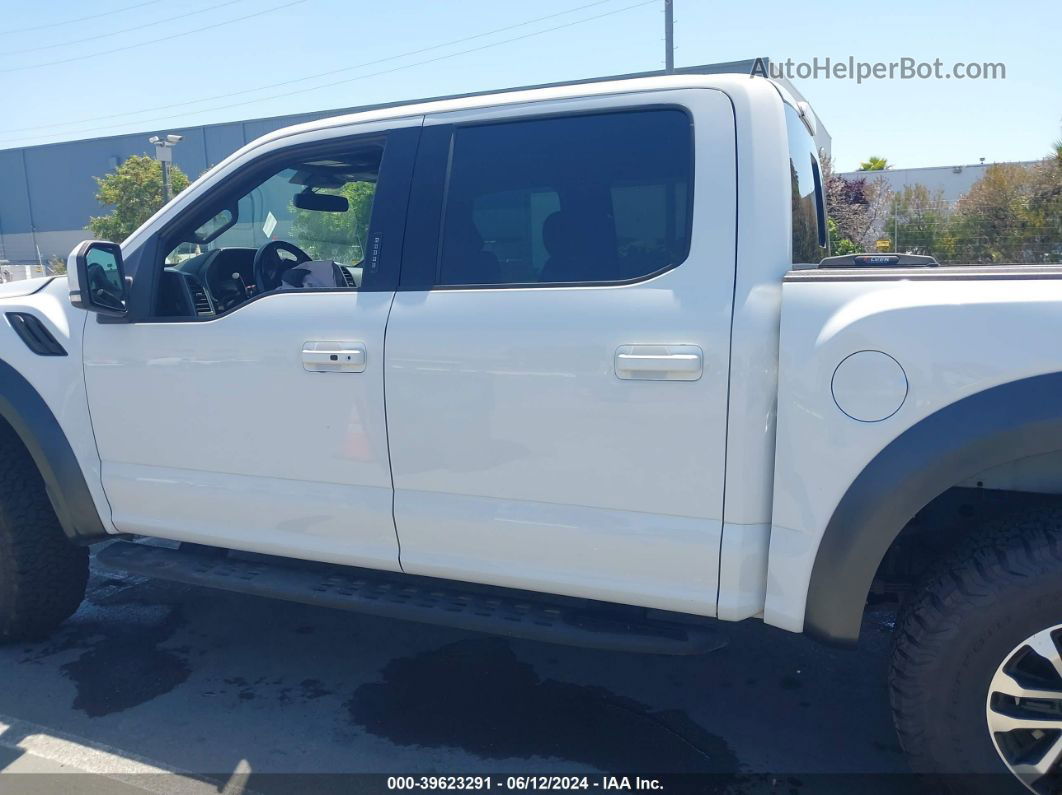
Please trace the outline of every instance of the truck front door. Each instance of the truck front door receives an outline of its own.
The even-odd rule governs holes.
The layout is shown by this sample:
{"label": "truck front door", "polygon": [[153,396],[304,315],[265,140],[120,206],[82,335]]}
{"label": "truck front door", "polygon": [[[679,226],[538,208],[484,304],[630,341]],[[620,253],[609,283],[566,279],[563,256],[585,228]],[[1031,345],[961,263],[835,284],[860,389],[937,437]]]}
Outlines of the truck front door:
{"label": "truck front door", "polygon": [[104,488],[120,531],[277,554],[389,569],[398,569],[383,397],[384,331],[394,292],[409,183],[421,119],[412,118],[382,125],[359,125],[344,136],[329,130],[304,135],[238,165],[188,203],[130,258],[140,258],[133,286],[132,323],[87,323],[84,347],[85,375]]}

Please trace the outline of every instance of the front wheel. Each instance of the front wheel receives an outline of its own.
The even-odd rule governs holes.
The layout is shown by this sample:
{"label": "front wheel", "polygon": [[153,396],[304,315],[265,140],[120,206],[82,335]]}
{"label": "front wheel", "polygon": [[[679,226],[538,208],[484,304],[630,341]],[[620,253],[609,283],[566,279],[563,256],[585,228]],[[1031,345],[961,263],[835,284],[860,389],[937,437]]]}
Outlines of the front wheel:
{"label": "front wheel", "polygon": [[1033,510],[979,534],[932,571],[897,621],[890,675],[891,704],[900,740],[916,772],[939,775],[942,788],[965,793],[1062,793],[1062,512],[1059,508]]}
{"label": "front wheel", "polygon": [[11,429],[0,422],[0,642],[37,638],[47,634],[75,611],[84,597],[88,573],[88,550],[68,543],[46,493],[44,484],[31,457]]}

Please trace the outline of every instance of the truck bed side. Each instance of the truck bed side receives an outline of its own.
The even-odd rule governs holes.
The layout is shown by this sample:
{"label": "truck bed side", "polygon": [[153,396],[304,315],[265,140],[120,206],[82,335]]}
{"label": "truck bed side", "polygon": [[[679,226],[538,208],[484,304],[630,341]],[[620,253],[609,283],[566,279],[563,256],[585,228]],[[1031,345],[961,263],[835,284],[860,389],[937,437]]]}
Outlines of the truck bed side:
{"label": "truck bed side", "polygon": [[1056,345],[1062,330],[1062,267],[953,268],[794,271],[787,276],[783,287],[774,493],[765,622],[841,641],[854,641],[870,581],[887,546],[912,516],[942,491],[1015,460],[1062,450],[1062,425],[1054,418],[1062,392],[1062,358]]}

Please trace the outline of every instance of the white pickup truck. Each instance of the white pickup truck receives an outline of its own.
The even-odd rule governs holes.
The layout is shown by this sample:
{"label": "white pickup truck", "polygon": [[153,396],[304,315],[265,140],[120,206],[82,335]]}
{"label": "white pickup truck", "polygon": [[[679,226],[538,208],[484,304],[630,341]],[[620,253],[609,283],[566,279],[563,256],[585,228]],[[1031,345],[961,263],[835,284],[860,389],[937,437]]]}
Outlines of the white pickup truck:
{"label": "white pickup truck", "polygon": [[621,650],[687,654],[713,647],[715,619],[752,619],[833,642],[855,644],[868,599],[900,601],[890,687],[899,736],[917,771],[1001,772],[1013,786],[1056,791],[1062,734],[1062,267],[944,268],[916,257],[825,258],[825,212],[810,109],[771,81],[737,74],[605,81],[390,107],[283,129],[251,143],[202,176],[121,244],[86,241],[69,258],[69,276],[0,286],[0,638],[43,634],[72,613],[85,594],[88,544],[105,541],[98,564],[163,578],[478,630]]}

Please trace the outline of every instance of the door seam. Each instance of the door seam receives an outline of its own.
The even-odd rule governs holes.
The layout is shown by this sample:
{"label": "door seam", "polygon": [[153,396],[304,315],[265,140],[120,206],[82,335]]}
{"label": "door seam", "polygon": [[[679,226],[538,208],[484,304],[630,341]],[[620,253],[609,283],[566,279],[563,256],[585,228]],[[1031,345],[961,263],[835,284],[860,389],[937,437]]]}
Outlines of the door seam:
{"label": "door seam", "polygon": [[391,487],[391,515],[397,549],[397,563],[401,572],[406,573],[402,563],[402,553],[401,542],[397,527],[396,510],[396,492],[390,443],[389,422],[387,414],[387,386],[386,381],[387,363],[387,336],[391,315],[398,292],[393,290],[385,322],[382,344],[381,361],[381,379],[385,438],[387,458]]}
{"label": "door seam", "polygon": [[114,511],[104,480],[103,464],[93,420],[89,390],[87,383],[87,372],[85,362],[85,348],[89,317],[91,313],[85,311],[85,321],[81,331],[81,337],[80,366],[85,399],[85,405],[89,423],[89,430],[92,436],[93,444],[99,466],[99,486],[109,512],[108,523],[114,535],[120,532],[115,524]]}

